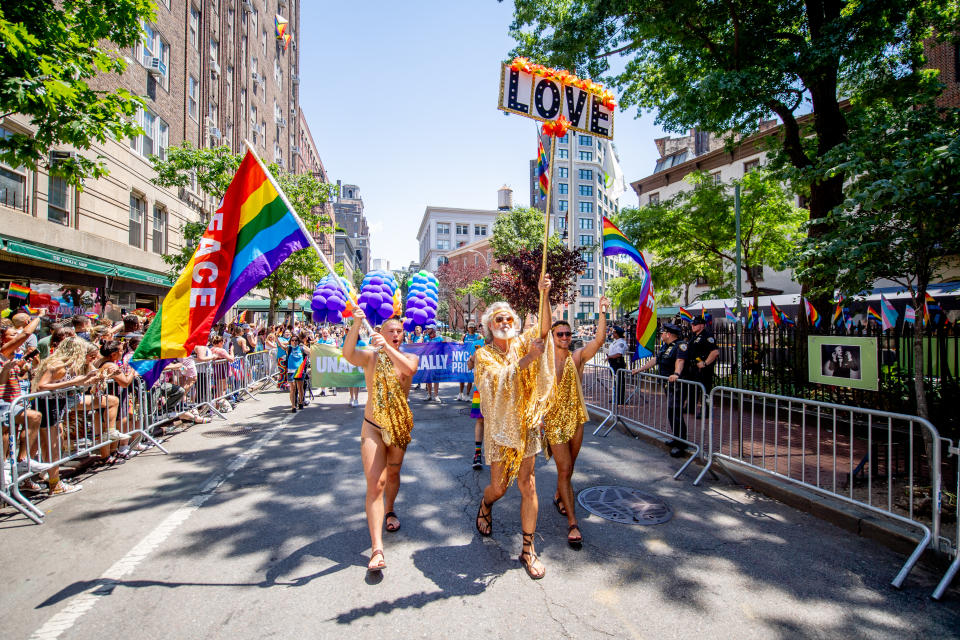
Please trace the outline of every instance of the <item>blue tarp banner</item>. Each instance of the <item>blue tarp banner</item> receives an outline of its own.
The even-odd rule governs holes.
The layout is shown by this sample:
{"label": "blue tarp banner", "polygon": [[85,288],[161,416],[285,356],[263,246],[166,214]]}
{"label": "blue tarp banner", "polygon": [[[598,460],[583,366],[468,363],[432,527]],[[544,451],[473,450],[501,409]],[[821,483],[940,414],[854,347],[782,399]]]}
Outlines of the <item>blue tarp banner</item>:
{"label": "blue tarp banner", "polygon": [[401,344],[401,351],[417,355],[419,359],[419,367],[413,378],[413,384],[443,382],[473,382],[473,372],[467,368],[467,361],[475,349],[474,345],[457,343],[441,342],[409,344]]}

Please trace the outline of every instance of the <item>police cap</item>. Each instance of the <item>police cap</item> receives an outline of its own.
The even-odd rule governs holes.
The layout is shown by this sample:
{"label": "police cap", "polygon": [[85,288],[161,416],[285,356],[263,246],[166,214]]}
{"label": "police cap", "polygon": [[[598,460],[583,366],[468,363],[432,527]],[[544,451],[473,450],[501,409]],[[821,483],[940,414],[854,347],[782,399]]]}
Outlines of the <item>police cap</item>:
{"label": "police cap", "polygon": [[691,323],[692,327],[694,325],[704,325],[706,324],[706,320],[704,317],[698,316],[692,319]]}
{"label": "police cap", "polygon": [[672,333],[678,337],[682,335],[682,329],[675,324],[671,323],[664,323],[661,328],[662,331],[666,331]]}

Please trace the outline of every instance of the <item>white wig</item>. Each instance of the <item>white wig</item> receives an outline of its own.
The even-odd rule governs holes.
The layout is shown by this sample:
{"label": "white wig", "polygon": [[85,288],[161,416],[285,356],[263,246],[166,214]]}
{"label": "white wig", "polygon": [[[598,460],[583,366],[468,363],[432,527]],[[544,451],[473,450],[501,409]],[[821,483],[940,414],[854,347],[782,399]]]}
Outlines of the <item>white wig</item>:
{"label": "white wig", "polygon": [[511,307],[509,303],[501,301],[502,302],[496,302],[487,307],[482,316],[481,321],[482,328],[486,339],[491,341],[493,337],[491,327],[491,325],[494,317],[499,313],[505,312],[510,314],[514,319],[514,327],[519,335],[522,330],[522,323],[516,311]]}

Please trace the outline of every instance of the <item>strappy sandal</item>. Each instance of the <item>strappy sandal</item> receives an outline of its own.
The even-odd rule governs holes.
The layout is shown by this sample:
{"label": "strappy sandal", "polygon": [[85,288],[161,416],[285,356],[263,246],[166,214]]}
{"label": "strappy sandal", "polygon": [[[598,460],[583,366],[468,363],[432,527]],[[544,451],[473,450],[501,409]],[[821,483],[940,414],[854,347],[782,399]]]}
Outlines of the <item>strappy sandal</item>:
{"label": "strappy sandal", "polygon": [[[535,552],[531,551],[522,550],[518,558],[518,560],[524,567],[529,576],[535,580],[539,580],[545,576],[545,567],[541,566],[541,570],[538,574],[534,569],[534,563],[539,560],[539,556]],[[522,532],[522,547],[528,546],[533,547],[533,539],[536,532]],[[526,561],[525,556],[528,558]]]}
{"label": "strappy sandal", "polygon": [[567,516],[567,512],[565,507],[559,496],[558,496],[553,499],[553,503],[555,507],[560,515],[565,517]]}
{"label": "strappy sandal", "polygon": [[386,565],[384,553],[382,549],[376,549],[371,552],[370,561],[372,561],[378,554],[380,557],[380,562],[372,566],[368,563],[367,572],[377,572],[381,571],[386,568]]}
{"label": "strappy sandal", "polygon": [[[582,545],[583,541],[582,533],[579,528],[578,523],[574,523],[568,526],[568,536],[567,541],[570,546],[575,547],[579,547]],[[570,534],[576,529],[579,535],[576,537],[571,537]]]}
{"label": "strappy sandal", "polygon": [[[385,524],[385,528],[387,532],[394,532],[398,531],[401,527],[400,520],[396,514],[392,511],[385,515]],[[394,525],[392,527],[391,524],[386,522],[392,517],[398,522]]]}
{"label": "strappy sandal", "polygon": [[[481,536],[488,537],[492,535],[492,505],[487,504],[485,500],[481,499],[481,504],[478,510],[476,518],[476,527],[478,532]],[[481,519],[488,528],[486,531],[481,529]],[[484,508],[488,509],[486,514],[482,513]]]}

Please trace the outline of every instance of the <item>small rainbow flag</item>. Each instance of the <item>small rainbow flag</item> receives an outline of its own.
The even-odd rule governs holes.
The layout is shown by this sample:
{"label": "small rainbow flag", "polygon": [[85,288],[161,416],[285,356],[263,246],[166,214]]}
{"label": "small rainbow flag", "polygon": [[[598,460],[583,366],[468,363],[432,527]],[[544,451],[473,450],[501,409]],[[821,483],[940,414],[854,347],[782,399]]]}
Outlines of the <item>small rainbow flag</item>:
{"label": "small rainbow flag", "polygon": [[803,301],[806,309],[808,321],[809,324],[815,327],[819,327],[821,321],[821,317],[812,303],[804,297]]}
{"label": "small rainbow flag", "polygon": [[306,356],[300,363],[297,368],[295,372],[293,377],[298,379],[304,377],[305,373],[307,362]]}
{"label": "small rainbow flag", "polygon": [[880,309],[882,317],[882,330],[886,331],[895,327],[898,319],[898,315],[892,304],[881,294],[880,303]]}
{"label": "small rainbow flag", "polygon": [[276,39],[283,39],[288,27],[288,20],[285,18],[277,14],[275,17],[275,35]]}
{"label": "small rainbow flag", "polygon": [[770,304],[771,315],[774,325],[779,326],[782,322],[782,316],[780,310],[775,303],[771,299]]}
{"label": "small rainbow flag", "polygon": [[869,323],[870,319],[875,321],[882,326],[883,322],[883,319],[881,315],[876,309],[869,305],[868,304],[866,316]]}
{"label": "small rainbow flag", "polygon": [[96,313],[92,312],[88,312],[84,314],[84,315],[88,318],[95,321],[99,319],[99,315]]}
{"label": "small rainbow flag", "polygon": [[832,319],[831,324],[843,326],[844,317],[842,304],[844,299],[841,293],[836,303],[836,307]]}
{"label": "small rainbow flag", "polygon": [[679,309],[679,314],[682,319],[687,321],[692,322],[694,316],[687,310],[681,306]]}
{"label": "small rainbow flag", "polygon": [[480,395],[478,390],[474,389],[471,404],[470,417],[476,419],[483,418],[480,407]]}
{"label": "small rainbow flag", "polygon": [[22,299],[26,299],[33,291],[30,287],[11,282],[8,288],[8,297],[13,297]]}
{"label": "small rainbow flag", "polygon": [[941,308],[934,297],[929,294],[929,292],[925,292],[924,311],[924,325],[930,324],[931,317],[934,323],[939,324],[939,320]]}
{"label": "small rainbow flag", "polygon": [[542,201],[546,199],[549,189],[549,164],[542,142],[541,138],[538,142],[538,152],[536,168],[536,174],[538,178],[540,200]]}
{"label": "small rainbow flag", "polygon": [[747,308],[746,325],[747,328],[753,328],[754,325],[757,318],[756,316],[756,312],[753,305],[751,304]]}
{"label": "small rainbow flag", "polygon": [[635,248],[621,231],[606,216],[602,217],[603,251],[603,256],[616,255],[626,255],[631,258],[641,266],[641,268],[648,271],[646,263],[640,251]]}

